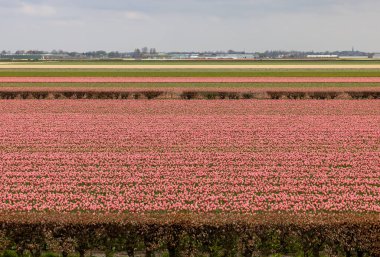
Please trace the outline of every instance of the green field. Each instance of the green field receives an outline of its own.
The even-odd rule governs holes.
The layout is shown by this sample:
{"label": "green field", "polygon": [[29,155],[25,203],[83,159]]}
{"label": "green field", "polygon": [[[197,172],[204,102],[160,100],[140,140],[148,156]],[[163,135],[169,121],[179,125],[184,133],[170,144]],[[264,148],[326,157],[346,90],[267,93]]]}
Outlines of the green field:
{"label": "green field", "polygon": [[187,88],[191,89],[198,88],[222,88],[226,89],[243,88],[262,89],[275,88],[327,88],[363,88],[380,89],[380,83],[0,83],[0,88],[50,88]]}
{"label": "green field", "polygon": [[0,77],[380,77],[380,69],[324,69],[269,69],[267,70],[251,69],[184,69],[186,70],[176,69],[171,70],[159,69],[107,69],[24,69],[0,69]]}

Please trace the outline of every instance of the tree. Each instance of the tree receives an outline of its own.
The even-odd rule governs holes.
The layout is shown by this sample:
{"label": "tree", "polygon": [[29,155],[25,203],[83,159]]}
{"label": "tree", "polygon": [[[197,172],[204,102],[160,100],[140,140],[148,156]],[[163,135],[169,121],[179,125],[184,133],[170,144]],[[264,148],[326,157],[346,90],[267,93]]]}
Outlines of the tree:
{"label": "tree", "polygon": [[140,49],[136,48],[133,53],[132,56],[132,57],[136,59],[140,59],[141,57],[141,53]]}
{"label": "tree", "polygon": [[143,54],[147,54],[148,52],[148,47],[143,47],[141,51]]}
{"label": "tree", "polygon": [[155,55],[157,53],[155,48],[151,48],[150,50],[150,54],[153,55]]}

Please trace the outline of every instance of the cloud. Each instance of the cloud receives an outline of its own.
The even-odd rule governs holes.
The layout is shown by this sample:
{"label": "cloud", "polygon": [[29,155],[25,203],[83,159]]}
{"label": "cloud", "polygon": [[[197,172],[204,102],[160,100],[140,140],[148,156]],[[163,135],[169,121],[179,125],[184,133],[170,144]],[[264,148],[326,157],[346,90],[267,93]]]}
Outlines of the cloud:
{"label": "cloud", "polygon": [[233,49],[237,50],[258,51],[276,49],[323,50],[349,49],[354,45],[356,49],[375,52],[379,51],[380,34],[376,33],[380,18],[380,0],[374,0],[205,0],[45,0],[0,0],[0,13],[1,19],[0,34],[8,35],[1,40],[2,48],[11,50],[24,49],[57,49],[87,51],[96,49],[127,51],[147,45],[164,51],[183,50],[224,50]]}
{"label": "cloud", "polygon": [[220,23],[224,20],[220,17],[211,15],[212,16],[207,17],[207,21],[208,20],[213,23]]}
{"label": "cloud", "polygon": [[21,13],[32,16],[41,17],[51,17],[55,15],[56,15],[57,11],[55,10],[57,9],[52,6],[46,5],[33,4],[29,3],[21,3],[20,8]]}
{"label": "cloud", "polygon": [[137,20],[135,21],[148,20],[149,18],[150,17],[146,14],[141,12],[135,11],[127,11],[124,13],[126,18],[130,20]]}

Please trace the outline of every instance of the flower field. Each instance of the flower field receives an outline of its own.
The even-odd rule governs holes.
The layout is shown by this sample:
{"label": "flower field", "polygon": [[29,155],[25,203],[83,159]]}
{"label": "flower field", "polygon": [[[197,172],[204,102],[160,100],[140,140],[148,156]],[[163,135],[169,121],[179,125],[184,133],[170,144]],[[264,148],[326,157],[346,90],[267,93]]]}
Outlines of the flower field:
{"label": "flower field", "polygon": [[140,256],[143,251],[146,256],[199,256],[266,256],[275,253],[291,256],[363,256],[380,256],[379,234],[380,192],[380,102],[376,100],[222,100],[217,101],[195,100],[141,100],[137,101],[99,100],[26,100],[0,100],[0,249],[14,249],[19,257],[28,252],[34,257],[40,257],[43,251],[59,252],[64,257],[76,252],[81,257],[95,249],[108,253],[124,251],[129,257]]}
{"label": "flower field", "polygon": [[24,211],[50,211],[67,212],[76,211],[109,212],[222,212],[252,213],[257,212],[380,212],[380,103],[376,101],[293,101],[286,100],[278,102],[266,101],[217,102],[201,101],[184,102],[180,100],[164,101],[140,101],[136,102],[84,100],[40,101],[16,101],[0,103],[2,121],[0,125],[0,174],[2,182],[0,186],[0,210],[13,212]]}

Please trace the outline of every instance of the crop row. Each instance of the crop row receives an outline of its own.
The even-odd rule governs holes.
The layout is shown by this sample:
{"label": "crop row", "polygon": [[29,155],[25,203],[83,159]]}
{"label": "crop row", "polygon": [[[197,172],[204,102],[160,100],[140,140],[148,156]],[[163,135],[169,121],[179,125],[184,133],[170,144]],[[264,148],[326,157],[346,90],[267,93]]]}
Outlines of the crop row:
{"label": "crop row", "polygon": [[38,69],[38,64],[33,67],[22,65],[17,65],[17,70],[14,66],[6,68],[3,64],[0,68],[0,77],[220,77],[218,78],[227,77],[380,77],[380,69],[369,69],[370,66],[363,65],[368,69],[348,69],[347,66],[339,66],[334,69],[330,68],[317,67],[302,69],[297,65],[298,68],[284,69],[276,65],[268,69],[260,69],[254,68],[248,69],[247,66],[243,69],[227,69],[220,66],[216,69],[206,69],[196,65],[191,68],[181,69],[180,68],[174,69],[174,64],[171,69],[159,69],[157,65],[155,70],[141,65],[139,69],[133,69],[130,67],[127,69],[122,69],[121,66],[108,66],[101,68],[94,66],[85,68],[78,66],[67,68],[63,68],[59,65],[54,65],[49,69]]}
{"label": "crop row", "polygon": [[380,212],[380,128],[379,101],[285,101],[241,101],[231,105],[230,101],[103,101],[73,101],[64,100],[56,102],[44,101],[0,101],[1,118],[0,129],[1,158],[0,163],[0,211],[51,211],[68,212],[75,211],[112,212],[176,212],[180,211],[201,212],[309,212]]}
{"label": "crop row", "polygon": [[380,83],[380,77],[0,77],[0,83]]}

